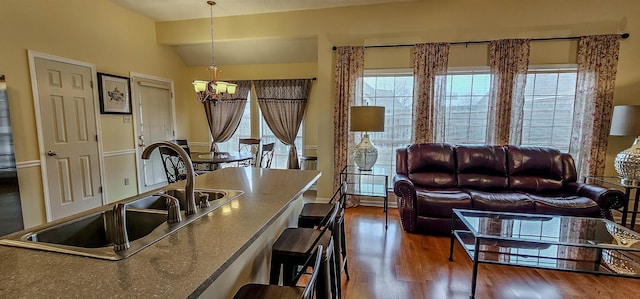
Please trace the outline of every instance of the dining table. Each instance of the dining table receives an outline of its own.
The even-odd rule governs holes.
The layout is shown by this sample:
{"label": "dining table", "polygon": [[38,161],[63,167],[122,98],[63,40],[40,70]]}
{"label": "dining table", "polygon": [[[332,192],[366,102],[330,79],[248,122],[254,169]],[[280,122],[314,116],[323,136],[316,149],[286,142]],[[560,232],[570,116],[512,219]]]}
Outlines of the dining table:
{"label": "dining table", "polygon": [[233,152],[192,152],[190,155],[192,162],[197,170],[212,171],[220,168],[220,164],[225,163],[230,163],[244,161],[252,159],[254,157],[252,153],[235,151]]}

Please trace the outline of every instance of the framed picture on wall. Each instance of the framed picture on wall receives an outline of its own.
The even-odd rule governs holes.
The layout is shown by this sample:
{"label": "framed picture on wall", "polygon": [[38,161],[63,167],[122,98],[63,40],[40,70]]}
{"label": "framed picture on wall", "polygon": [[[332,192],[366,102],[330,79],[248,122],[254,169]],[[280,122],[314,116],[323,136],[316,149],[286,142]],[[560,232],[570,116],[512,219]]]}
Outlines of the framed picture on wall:
{"label": "framed picture on wall", "polygon": [[102,73],[97,73],[100,107],[101,114],[132,114],[132,108],[130,92],[130,80],[126,77],[113,75]]}

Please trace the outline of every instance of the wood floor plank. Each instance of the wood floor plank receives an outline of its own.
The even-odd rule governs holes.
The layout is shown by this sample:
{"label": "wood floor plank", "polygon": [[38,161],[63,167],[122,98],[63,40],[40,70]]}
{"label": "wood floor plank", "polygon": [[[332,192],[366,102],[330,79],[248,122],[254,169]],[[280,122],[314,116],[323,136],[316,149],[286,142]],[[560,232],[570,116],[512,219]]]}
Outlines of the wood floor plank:
{"label": "wood floor plank", "polygon": [[[373,298],[389,299],[396,298],[469,298],[471,286],[472,263],[460,246],[456,244],[453,262],[448,261],[449,249],[449,237],[409,234],[402,229],[396,209],[389,209],[389,229],[384,231],[384,214],[379,207],[358,207],[346,209],[345,226],[347,242],[349,269],[351,278],[348,282],[342,274],[343,297],[348,299]],[[638,298],[640,290],[640,279],[636,279],[517,267],[481,264],[479,267],[476,298],[527,298],[539,298],[543,299],[568,298],[584,299],[593,298]]]}

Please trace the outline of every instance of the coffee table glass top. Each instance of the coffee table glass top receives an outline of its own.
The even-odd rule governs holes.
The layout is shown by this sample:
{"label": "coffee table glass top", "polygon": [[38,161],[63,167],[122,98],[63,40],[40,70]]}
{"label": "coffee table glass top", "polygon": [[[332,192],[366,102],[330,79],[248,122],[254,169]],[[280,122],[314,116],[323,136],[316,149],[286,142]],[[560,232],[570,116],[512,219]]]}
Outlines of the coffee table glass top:
{"label": "coffee table glass top", "polygon": [[606,219],[534,214],[494,212],[469,210],[454,209],[457,218],[461,220],[474,238],[542,244],[549,244],[562,245],[631,251],[640,251],[640,234]]}

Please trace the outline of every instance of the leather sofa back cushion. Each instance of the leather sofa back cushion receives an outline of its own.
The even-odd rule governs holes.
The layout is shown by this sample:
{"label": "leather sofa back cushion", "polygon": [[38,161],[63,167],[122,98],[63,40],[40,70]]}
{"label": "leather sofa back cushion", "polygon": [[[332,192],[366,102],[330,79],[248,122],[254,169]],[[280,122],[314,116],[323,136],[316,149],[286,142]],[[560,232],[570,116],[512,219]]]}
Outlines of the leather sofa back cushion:
{"label": "leather sofa back cushion", "polygon": [[408,174],[407,169],[407,148],[400,148],[396,149],[396,173],[399,174],[406,175]]}
{"label": "leather sofa back cushion", "polygon": [[416,186],[423,187],[429,187],[450,188],[457,187],[455,172],[455,163],[454,150],[451,145],[443,143],[435,143],[431,144],[416,144],[410,145],[407,149],[407,163],[408,177]]}
{"label": "leather sofa back cushion", "polygon": [[507,163],[509,175],[509,182],[511,190],[518,190],[535,193],[548,193],[561,191],[563,187],[563,166],[562,155],[558,150],[544,147],[525,147],[507,146]]}
{"label": "leather sofa back cushion", "polygon": [[459,188],[467,188],[483,190],[508,190],[508,183],[506,163],[506,151],[504,147],[500,146],[456,146],[456,157],[458,173],[458,184]]}

